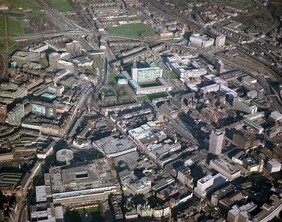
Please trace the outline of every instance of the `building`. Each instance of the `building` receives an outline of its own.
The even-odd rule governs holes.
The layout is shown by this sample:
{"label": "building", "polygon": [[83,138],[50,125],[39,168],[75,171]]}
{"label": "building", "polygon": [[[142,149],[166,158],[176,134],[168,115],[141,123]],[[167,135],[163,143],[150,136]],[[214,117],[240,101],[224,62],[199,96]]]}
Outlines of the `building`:
{"label": "building", "polygon": [[63,60],[58,60],[57,63],[57,68],[60,69],[64,69],[68,71],[73,72],[74,70],[74,64],[70,62]]}
{"label": "building", "polygon": [[54,222],[62,222],[64,221],[63,210],[62,206],[54,206],[54,204],[45,203],[41,203],[30,207],[30,217],[31,221],[35,221]]}
{"label": "building", "polygon": [[131,78],[137,82],[138,83],[155,82],[157,78],[162,77],[163,73],[163,70],[158,67],[154,66],[150,66],[146,63],[144,62],[140,62],[138,63],[134,63],[132,68],[131,71]]}
{"label": "building", "polygon": [[219,74],[223,73],[224,69],[224,65],[222,61],[218,59],[217,59],[215,63],[215,67],[217,71]]}
{"label": "building", "polygon": [[57,63],[60,59],[60,54],[56,52],[51,52],[53,53],[50,53],[48,57],[49,57],[49,65],[55,67],[55,68],[57,67]]}
{"label": "building", "polygon": [[71,167],[64,169],[60,167],[54,167],[49,169],[49,173],[45,174],[44,178],[46,189],[46,194],[47,198],[52,196],[54,204],[60,204],[63,206],[77,206],[94,204],[100,201],[108,199],[109,194],[113,193],[117,193],[117,186],[116,188],[117,181],[113,178],[111,170],[109,165],[106,159],[95,159],[92,164],[79,166],[75,167]]}
{"label": "building", "polygon": [[31,112],[36,114],[38,115],[42,115],[50,118],[51,117],[55,117],[56,115],[56,108],[54,104],[50,103],[43,102],[39,101],[31,101]]}
{"label": "building", "polygon": [[109,158],[112,157],[116,157],[131,152],[136,151],[136,146],[129,140],[125,138],[120,139],[109,136],[96,141],[92,143],[95,147],[97,149],[107,157]]}
{"label": "building", "polygon": [[210,175],[205,176],[199,180],[197,181],[197,185],[194,190],[196,194],[200,196],[201,197],[205,197],[205,196],[221,186],[227,182],[227,178],[226,178],[222,175],[219,173],[215,175],[214,176]]}
{"label": "building", "polygon": [[18,51],[12,56],[12,60],[16,62],[19,67],[20,67],[24,64],[28,62],[38,62],[40,58],[40,54],[36,52],[24,51]]}
{"label": "building", "polygon": [[219,48],[224,46],[225,45],[226,37],[225,35],[219,35],[221,36],[217,36],[215,42],[215,46]]}
{"label": "building", "polygon": [[159,93],[163,93],[167,92],[172,91],[172,86],[168,85],[168,83],[162,78],[158,78],[157,82],[161,83],[163,85],[159,85],[148,87],[141,87],[135,80],[131,79],[128,81],[129,85],[134,91],[136,95],[147,95]]}
{"label": "building", "polygon": [[226,161],[219,159],[215,159],[217,160],[211,160],[209,166],[224,176],[230,181],[231,181],[239,177],[240,177],[241,171],[234,166],[230,163]]}
{"label": "building", "polygon": [[71,52],[70,53],[79,51],[81,48],[80,43],[77,41],[75,40],[71,42],[65,44],[66,50],[67,52]]}
{"label": "building", "polygon": [[272,159],[268,161],[266,167],[266,168],[270,173],[279,172],[281,169],[281,164],[278,160],[274,159]]}
{"label": "building", "polygon": [[24,104],[20,103],[18,103],[11,111],[7,113],[7,115],[6,122],[12,125],[20,125],[21,123],[22,118],[25,116]]}
{"label": "building", "polygon": [[270,120],[274,122],[278,122],[282,120],[282,114],[280,112],[276,111],[274,111],[274,113],[273,111],[269,117],[269,121]]}
{"label": "building", "polygon": [[258,107],[255,105],[250,105],[252,104],[248,101],[242,98],[238,97],[239,98],[235,98],[233,102],[233,108],[236,110],[242,111],[243,112],[252,114],[257,112]]}
{"label": "building", "polygon": [[93,64],[93,59],[92,61],[89,57],[85,56],[79,56],[81,57],[77,57],[73,59],[74,63],[77,64],[78,67],[87,67],[91,68]]}
{"label": "building", "polygon": [[210,47],[214,45],[214,39],[210,38],[209,37],[205,35],[201,35],[198,33],[193,33],[190,37],[190,44],[197,47],[205,48]]}
{"label": "building", "polygon": [[5,119],[7,115],[7,105],[1,104],[0,105],[0,119],[3,119],[1,118]]}
{"label": "building", "polygon": [[212,131],[210,136],[209,145],[209,152],[216,155],[220,154],[222,150],[224,139],[224,135],[225,133],[221,131]]}

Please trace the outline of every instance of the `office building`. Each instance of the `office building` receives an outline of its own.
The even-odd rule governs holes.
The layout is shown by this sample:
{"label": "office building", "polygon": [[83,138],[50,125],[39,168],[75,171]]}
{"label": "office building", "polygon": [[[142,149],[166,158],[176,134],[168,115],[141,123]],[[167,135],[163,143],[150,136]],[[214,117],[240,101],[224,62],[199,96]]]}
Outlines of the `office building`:
{"label": "office building", "polygon": [[194,190],[196,194],[200,196],[201,197],[205,197],[205,196],[221,186],[227,182],[227,178],[222,175],[219,173],[215,175],[214,176],[210,175],[205,176],[199,180],[197,181],[197,185]]}
{"label": "office building", "polygon": [[31,112],[36,114],[48,117],[55,117],[56,113],[56,109],[55,105],[51,103],[47,103],[39,101],[31,101]]}
{"label": "office building", "polygon": [[242,98],[238,97],[239,98],[235,98],[233,102],[233,108],[236,110],[241,111],[243,112],[252,114],[257,112],[258,107],[255,105],[250,105],[252,104],[248,101]]}
{"label": "office building", "polygon": [[144,62],[140,62],[138,63],[134,63],[132,68],[131,71],[131,75],[132,79],[136,81],[138,83],[155,82],[157,78],[162,77],[163,73],[163,70],[158,67],[154,66],[151,66]]}
{"label": "office building", "polygon": [[226,37],[225,35],[219,35],[221,36],[217,36],[215,42],[215,46],[219,48],[224,46],[225,45]]}
{"label": "office building", "polygon": [[222,150],[224,139],[224,135],[225,133],[221,131],[212,131],[210,136],[209,145],[209,152],[216,155],[220,154]]}
{"label": "office building", "polygon": [[220,60],[216,60],[215,65],[216,70],[218,74],[219,74],[223,73],[224,69],[224,65],[222,61]]}

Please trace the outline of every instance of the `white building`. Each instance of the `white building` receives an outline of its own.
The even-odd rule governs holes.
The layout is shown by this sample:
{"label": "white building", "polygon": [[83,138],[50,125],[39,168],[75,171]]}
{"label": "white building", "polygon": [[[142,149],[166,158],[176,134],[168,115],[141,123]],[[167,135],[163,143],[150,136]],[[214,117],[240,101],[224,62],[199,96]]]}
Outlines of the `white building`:
{"label": "white building", "polygon": [[219,48],[219,47],[223,47],[225,45],[226,37],[225,35],[219,35],[221,36],[217,36],[215,42],[215,46]]}
{"label": "white building", "polygon": [[252,104],[248,101],[242,98],[238,97],[239,98],[235,98],[233,102],[233,107],[236,111],[237,110],[248,113],[256,113],[258,108],[256,105],[250,105]]}
{"label": "white building", "polygon": [[152,82],[156,81],[157,78],[162,77],[163,73],[163,70],[158,67],[153,67],[141,68],[133,67],[131,70],[131,75],[133,80],[134,80],[138,83],[148,82]]}
{"label": "white building", "polygon": [[209,145],[209,152],[213,154],[217,155],[221,153],[224,139],[224,134],[226,133],[219,131],[212,131],[210,136]]}
{"label": "white building", "polygon": [[197,194],[201,197],[205,197],[205,196],[221,186],[227,182],[227,178],[222,175],[219,173],[213,176],[209,175],[208,175],[204,177],[197,181],[197,185],[194,190],[196,194]]}
{"label": "white building", "polygon": [[60,69],[69,70],[67,71],[73,72],[74,70],[74,64],[70,62],[62,60],[58,60],[57,63],[57,68]]}
{"label": "white building", "polygon": [[272,159],[268,161],[267,164],[266,169],[271,173],[275,172],[279,172],[281,169],[281,164],[278,160],[274,159]]}
{"label": "white building", "polygon": [[210,38],[209,37],[205,35],[201,35],[198,33],[193,33],[190,38],[190,44],[194,46],[205,48],[210,47],[214,45],[214,39]]}

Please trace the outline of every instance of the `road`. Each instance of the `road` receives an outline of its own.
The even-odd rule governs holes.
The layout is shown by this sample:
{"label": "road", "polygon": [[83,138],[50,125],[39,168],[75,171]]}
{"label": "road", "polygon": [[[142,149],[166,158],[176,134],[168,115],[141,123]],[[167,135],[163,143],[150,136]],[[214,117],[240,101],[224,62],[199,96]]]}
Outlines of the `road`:
{"label": "road", "polygon": [[56,26],[60,28],[60,30],[65,31],[75,31],[73,30],[80,31],[88,31],[88,30],[80,26],[74,22],[70,20],[63,15],[59,12],[51,7],[43,0],[38,0],[44,9],[46,14],[49,18],[52,23]]}

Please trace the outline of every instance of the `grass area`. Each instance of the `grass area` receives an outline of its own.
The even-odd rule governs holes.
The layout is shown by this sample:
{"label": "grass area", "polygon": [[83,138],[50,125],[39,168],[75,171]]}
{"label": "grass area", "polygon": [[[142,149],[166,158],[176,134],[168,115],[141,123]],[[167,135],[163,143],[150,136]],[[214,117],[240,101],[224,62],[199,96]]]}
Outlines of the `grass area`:
{"label": "grass area", "polygon": [[114,35],[126,36],[131,37],[144,37],[151,36],[155,35],[155,30],[150,26],[146,24],[140,23],[136,23],[138,24],[127,24],[116,27],[112,27],[108,28],[108,33]]}
{"label": "grass area", "polygon": [[227,0],[216,0],[216,2],[218,2],[224,5],[232,7],[239,9],[240,9],[244,10],[242,9],[254,10],[257,6],[257,4],[252,0],[235,0],[231,1]]}
{"label": "grass area", "polygon": [[108,84],[113,85],[117,82],[118,78],[118,75],[115,73],[111,73],[108,77]]}
{"label": "grass area", "polygon": [[28,18],[31,20],[35,20],[38,19],[44,15],[44,11],[38,10],[33,11],[31,14],[30,14]]}
{"label": "grass area", "polygon": [[142,88],[145,87],[151,87],[158,86],[160,85],[156,82],[152,82],[150,83],[145,83],[139,84]]}
{"label": "grass area", "polygon": [[138,95],[137,100],[142,102],[143,101],[151,100],[159,98],[167,97],[168,95],[165,93],[155,93],[157,94],[143,95],[139,96]]}
{"label": "grass area", "polygon": [[9,11],[22,11],[28,9],[39,9],[40,7],[40,6],[37,0],[0,0],[0,5],[7,5],[9,7]]}
{"label": "grass area", "polygon": [[141,102],[149,100],[149,97],[146,95],[141,95],[143,96],[139,96],[138,95],[137,100]]}
{"label": "grass area", "polygon": [[[17,20],[17,19],[12,18],[8,17],[7,19],[8,31],[8,35],[11,36],[15,36],[19,35],[23,33],[22,22]],[[0,15],[0,35],[2,38],[5,34],[4,20],[4,16],[2,15]]]}
{"label": "grass area", "polygon": [[74,211],[67,211],[64,216],[65,216],[66,221],[73,222],[75,222],[90,221],[85,219],[87,218],[90,219],[91,217],[91,221],[99,222],[103,222],[104,221],[103,218],[100,213],[98,207],[91,207],[89,208],[83,208],[77,209]]}
{"label": "grass area", "polygon": [[46,69],[49,65],[49,64],[46,58],[40,58],[39,63],[41,65],[42,69]]}
{"label": "grass area", "polygon": [[167,97],[168,96],[167,93],[155,93],[157,94],[152,94],[148,95],[149,99],[151,100],[159,98]]}
{"label": "grass area", "polygon": [[249,26],[244,24],[242,24],[239,28],[240,30],[245,31],[249,28]]}
{"label": "grass area", "polygon": [[178,77],[176,73],[172,71],[171,71],[168,73],[171,78],[174,79],[178,79]]}
{"label": "grass area", "polygon": [[104,63],[103,59],[99,56],[98,55],[95,59],[96,63],[98,67],[99,68],[103,69],[104,67]]}
{"label": "grass area", "polygon": [[48,1],[52,7],[58,10],[59,11],[64,12],[68,11],[72,11],[73,9],[69,2],[67,1],[69,0],[48,0]]}

